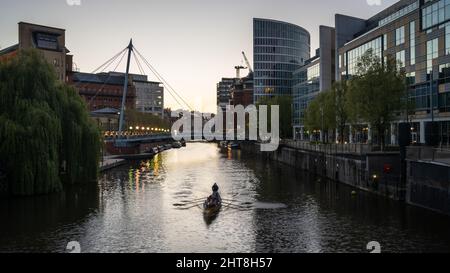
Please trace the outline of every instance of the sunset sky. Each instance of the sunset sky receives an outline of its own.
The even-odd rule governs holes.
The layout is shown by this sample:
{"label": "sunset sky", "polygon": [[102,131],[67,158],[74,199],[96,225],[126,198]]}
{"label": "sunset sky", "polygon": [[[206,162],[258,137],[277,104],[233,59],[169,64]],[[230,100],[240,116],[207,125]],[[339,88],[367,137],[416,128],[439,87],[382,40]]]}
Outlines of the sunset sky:
{"label": "sunset sky", "polygon": [[[334,26],[334,14],[338,13],[367,18],[398,1],[392,0],[317,0],[313,1],[299,0],[158,0],[81,0],[81,5],[69,5],[77,0],[3,0],[0,12],[0,48],[5,48],[18,42],[17,23],[21,21],[57,27],[66,29],[66,46],[74,56],[74,61],[83,72],[90,72],[127,46],[129,39],[133,38],[136,47],[171,85],[197,110],[205,112],[216,112],[216,83],[223,77],[231,77],[235,75],[234,66],[242,64],[241,51],[245,51],[253,63],[252,36],[252,17],[276,19],[296,24],[308,29],[312,38],[311,53],[318,47],[318,25]],[[180,107],[167,92],[164,106],[178,109]],[[156,80],[149,70],[145,70],[152,80]],[[137,66],[133,65],[132,72],[138,72]],[[372,3],[382,2],[379,5],[368,5]],[[119,70],[124,70],[124,64]]]}

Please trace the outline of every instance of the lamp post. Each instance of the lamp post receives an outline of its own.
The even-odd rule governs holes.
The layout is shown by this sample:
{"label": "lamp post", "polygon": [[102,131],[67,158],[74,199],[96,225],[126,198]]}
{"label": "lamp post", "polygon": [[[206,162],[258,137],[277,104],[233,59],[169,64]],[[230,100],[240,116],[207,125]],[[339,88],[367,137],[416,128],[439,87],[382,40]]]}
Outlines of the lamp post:
{"label": "lamp post", "polygon": [[324,112],[323,105],[320,109],[321,113],[321,140],[324,144],[325,141],[324,140]]}
{"label": "lamp post", "polygon": [[431,119],[432,125],[434,122],[434,107],[433,88],[433,68],[430,73],[430,103]]}

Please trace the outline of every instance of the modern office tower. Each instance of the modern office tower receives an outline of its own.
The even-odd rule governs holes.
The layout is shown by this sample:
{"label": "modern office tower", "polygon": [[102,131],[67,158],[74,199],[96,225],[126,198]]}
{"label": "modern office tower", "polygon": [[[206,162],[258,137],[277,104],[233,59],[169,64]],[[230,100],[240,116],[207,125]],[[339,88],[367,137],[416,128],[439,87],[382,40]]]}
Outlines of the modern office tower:
{"label": "modern office tower", "polygon": [[310,57],[310,33],[301,27],[296,25],[284,22],[267,19],[263,19],[255,18],[253,22],[254,30],[254,104],[258,103],[263,97],[271,97],[283,95],[292,95],[292,72],[301,67]]}
{"label": "modern office tower", "polygon": [[335,42],[335,28],[324,26],[320,26],[319,32],[320,38],[320,48],[316,50],[316,55],[308,60],[305,61],[305,65],[293,72],[293,86],[292,90],[293,100],[293,116],[294,138],[303,140],[309,138],[304,122],[306,110],[310,102],[316,98],[319,93],[329,90],[335,80],[335,57],[336,53]]}

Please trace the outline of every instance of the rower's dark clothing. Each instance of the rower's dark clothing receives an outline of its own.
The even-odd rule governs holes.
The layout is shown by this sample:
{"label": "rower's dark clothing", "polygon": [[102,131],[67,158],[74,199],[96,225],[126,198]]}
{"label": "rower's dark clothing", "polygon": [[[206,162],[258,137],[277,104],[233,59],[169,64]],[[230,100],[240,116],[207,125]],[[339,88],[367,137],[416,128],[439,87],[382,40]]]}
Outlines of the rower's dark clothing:
{"label": "rower's dark clothing", "polygon": [[212,193],[211,198],[217,202],[221,203],[222,201],[222,199],[218,191],[214,192],[213,191],[213,195]]}

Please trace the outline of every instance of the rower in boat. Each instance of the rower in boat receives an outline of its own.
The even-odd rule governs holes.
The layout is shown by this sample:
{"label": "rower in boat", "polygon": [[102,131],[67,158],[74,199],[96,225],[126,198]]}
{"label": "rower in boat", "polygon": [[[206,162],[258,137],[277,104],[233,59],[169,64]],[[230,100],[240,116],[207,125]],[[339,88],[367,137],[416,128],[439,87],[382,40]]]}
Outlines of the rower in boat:
{"label": "rower in boat", "polygon": [[222,203],[222,199],[219,193],[219,188],[217,184],[215,183],[212,188],[212,190],[213,192],[211,196],[210,195],[206,201],[205,200],[204,207],[206,209],[218,209],[221,207]]}

